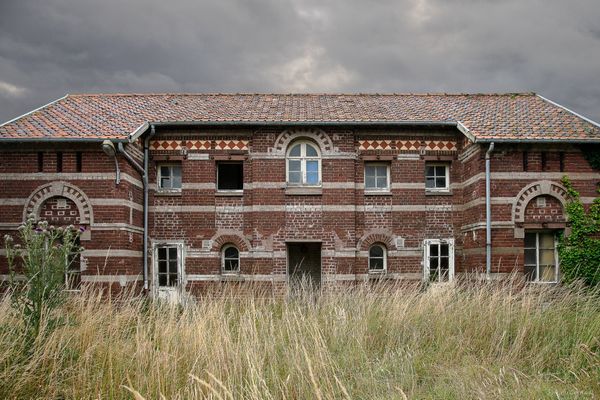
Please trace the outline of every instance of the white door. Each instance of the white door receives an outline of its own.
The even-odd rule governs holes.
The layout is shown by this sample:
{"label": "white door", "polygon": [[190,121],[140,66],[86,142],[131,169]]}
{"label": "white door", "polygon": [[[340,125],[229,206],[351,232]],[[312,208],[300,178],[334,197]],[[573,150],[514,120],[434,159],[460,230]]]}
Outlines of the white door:
{"label": "white door", "polygon": [[157,297],[172,303],[180,303],[182,298],[183,283],[182,274],[182,246],[175,244],[173,245],[160,245],[155,248],[154,283]]}
{"label": "white door", "polygon": [[426,239],[424,242],[424,259],[423,263],[424,267],[424,280],[437,283],[449,282],[454,279],[454,239]]}

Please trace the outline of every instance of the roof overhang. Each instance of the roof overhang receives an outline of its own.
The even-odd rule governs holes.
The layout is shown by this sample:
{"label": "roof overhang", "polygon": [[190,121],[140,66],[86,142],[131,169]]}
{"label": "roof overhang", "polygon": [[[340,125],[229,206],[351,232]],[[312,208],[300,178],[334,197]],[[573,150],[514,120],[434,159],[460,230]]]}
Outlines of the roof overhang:
{"label": "roof overhang", "polygon": [[208,126],[302,126],[306,127],[327,126],[412,126],[435,127],[456,127],[473,141],[475,139],[469,132],[467,128],[463,125],[454,121],[426,121],[420,120],[416,121],[412,120],[388,121],[375,120],[369,121],[352,121],[348,120],[328,121],[247,121],[249,120],[237,121],[232,120],[230,121],[166,121],[146,122],[140,126],[129,135],[129,140],[134,141],[148,131],[152,126],[157,127]]}

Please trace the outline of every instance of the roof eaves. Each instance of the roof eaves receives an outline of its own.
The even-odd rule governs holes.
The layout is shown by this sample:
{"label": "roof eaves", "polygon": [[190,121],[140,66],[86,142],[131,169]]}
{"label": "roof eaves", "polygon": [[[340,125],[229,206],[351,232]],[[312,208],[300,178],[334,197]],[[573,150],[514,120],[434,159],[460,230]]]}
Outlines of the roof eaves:
{"label": "roof eaves", "polygon": [[10,137],[0,137],[0,142],[11,142],[15,143],[20,142],[39,142],[52,143],[81,142],[92,143],[96,142],[100,143],[107,139],[116,142],[121,142],[125,143],[129,140],[125,138],[108,138],[104,137],[102,138],[94,137],[96,138],[82,137],[67,137],[69,138],[61,137],[56,138],[48,137],[28,137],[24,138]]}
{"label": "roof eaves", "polygon": [[62,97],[52,101],[42,106],[35,109],[24,114],[14,118],[1,124],[0,123],[0,127],[2,127],[8,124],[16,121],[22,118],[32,114],[47,107],[56,103],[68,97],[69,95],[70,94],[66,94],[66,95]]}
{"label": "roof eaves", "polygon": [[571,143],[575,144],[592,143],[600,143],[600,138],[566,138],[540,138],[530,139],[508,138],[491,138],[482,138],[478,139],[478,143],[489,143],[493,142],[498,143]]}
{"label": "roof eaves", "polygon": [[[152,126],[230,126],[234,125],[251,126],[346,126],[350,125],[367,126],[440,126],[458,127],[457,122],[448,120],[444,121],[434,120],[363,120],[359,121],[353,120],[317,120],[295,121],[273,121],[229,120],[209,121],[196,120],[192,121],[149,121],[145,122],[128,135],[131,142],[140,136]],[[461,124],[465,131],[461,130],[465,134],[470,131]]]}

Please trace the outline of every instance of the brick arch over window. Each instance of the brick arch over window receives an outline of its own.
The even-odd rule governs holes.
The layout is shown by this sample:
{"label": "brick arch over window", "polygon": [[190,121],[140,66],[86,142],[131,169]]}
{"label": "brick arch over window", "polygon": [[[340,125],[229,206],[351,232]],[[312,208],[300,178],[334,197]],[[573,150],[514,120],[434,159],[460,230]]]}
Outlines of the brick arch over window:
{"label": "brick arch over window", "polygon": [[285,155],[287,148],[292,141],[302,138],[312,139],[319,147],[322,154],[330,154],[336,151],[333,145],[331,138],[323,131],[319,129],[288,129],[281,133],[276,140],[272,149],[272,153],[281,155]]}
{"label": "brick arch over window", "polygon": [[[525,212],[530,201],[539,196],[550,196],[557,199],[561,204],[564,210],[567,203],[567,190],[561,185],[555,182],[545,180],[531,183],[522,189],[516,197],[512,210],[512,218],[514,225],[514,238],[524,238],[524,230],[523,225],[525,221]],[[569,217],[565,215],[565,220]]]}
{"label": "brick arch over window", "polygon": [[231,244],[237,247],[240,252],[244,251],[245,252],[250,250],[250,245],[249,241],[237,233],[235,232],[230,232],[226,233],[220,233],[216,235],[211,239],[212,243],[212,251],[220,251],[226,244]]}
{"label": "brick arch over window", "polygon": [[[23,221],[25,221],[28,215],[33,214],[36,218],[40,218],[40,210],[44,203],[49,199],[55,197],[62,197],[71,200],[77,208],[79,216],[79,224],[89,227],[93,226],[93,210],[89,199],[81,189],[67,182],[58,181],[40,186],[34,190],[27,200],[23,213]],[[89,239],[90,230],[88,228],[81,238],[83,240]]]}
{"label": "brick arch over window", "polygon": [[397,249],[396,248],[393,235],[386,231],[373,231],[366,233],[359,239],[357,247],[361,251],[367,251],[372,245],[376,243],[380,243],[385,245],[388,251]]}

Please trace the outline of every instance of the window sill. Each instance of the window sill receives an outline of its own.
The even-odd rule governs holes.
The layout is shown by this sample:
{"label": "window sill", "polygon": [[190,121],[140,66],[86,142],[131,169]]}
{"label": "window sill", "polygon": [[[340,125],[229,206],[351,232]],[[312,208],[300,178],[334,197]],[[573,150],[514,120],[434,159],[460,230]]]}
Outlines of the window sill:
{"label": "window sill", "polygon": [[322,187],[307,187],[301,186],[303,187],[286,187],[285,192],[286,195],[322,195]]}
{"label": "window sill", "polygon": [[160,190],[160,189],[155,191],[155,196],[180,196],[182,195],[182,191],[180,190]]}
{"label": "window sill", "polygon": [[230,191],[217,191],[215,192],[215,196],[220,197],[241,197],[244,195],[243,190],[234,190]]}
{"label": "window sill", "polygon": [[221,277],[221,281],[231,281],[233,282],[242,281],[246,280],[241,276],[239,272],[228,272],[226,273],[222,273]]}
{"label": "window sill", "polygon": [[386,270],[369,270],[368,273],[370,277],[379,277],[384,276],[388,273],[387,272]]}
{"label": "window sill", "polygon": [[365,196],[391,196],[392,194],[392,192],[388,190],[383,191],[365,190],[364,193]]}
{"label": "window sill", "polygon": [[441,190],[427,190],[426,188],[425,195],[428,196],[449,196],[453,195],[452,191],[447,189]]}

